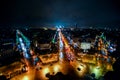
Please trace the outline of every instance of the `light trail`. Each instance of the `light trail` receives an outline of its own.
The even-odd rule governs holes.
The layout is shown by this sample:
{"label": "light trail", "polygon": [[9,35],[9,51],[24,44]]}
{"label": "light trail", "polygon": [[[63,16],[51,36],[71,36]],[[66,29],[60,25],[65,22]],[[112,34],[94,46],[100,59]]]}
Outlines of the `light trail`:
{"label": "light trail", "polygon": [[23,42],[22,38],[19,38],[20,45],[22,49],[23,53],[23,55],[25,58],[29,58],[29,56],[27,52],[27,50],[24,43]]}
{"label": "light trail", "polygon": [[29,51],[30,53],[29,49],[30,45],[30,41],[22,34],[23,33],[18,30],[16,30],[16,43],[18,44],[18,48],[20,52],[22,52],[25,59],[24,60],[27,66],[29,66],[28,58],[29,60],[30,58],[31,57]]}
{"label": "light trail", "polygon": [[[26,45],[26,48],[29,48],[30,46],[30,40],[26,37],[23,35],[23,33],[18,30],[15,31],[17,31],[16,38],[17,42],[19,42],[18,39],[20,37],[21,36],[21,37],[24,41]],[[17,35],[21,35],[19,36]]]}
{"label": "light trail", "polygon": [[57,31],[59,32],[58,37],[59,35],[59,58],[62,59],[64,57],[63,52],[63,46],[64,46],[61,35],[61,29],[60,31],[59,27]]}
{"label": "light trail", "polygon": [[30,41],[22,34],[23,33],[18,30],[16,30],[16,42],[20,44],[20,52],[22,50],[23,51],[23,55],[25,58],[29,58],[28,50],[30,46]]}
{"label": "light trail", "polygon": [[74,46],[74,48],[78,48],[77,47],[79,48],[78,43],[74,42],[72,38],[71,40],[71,37],[69,33],[65,33],[65,34],[67,37],[68,42],[69,44]]}
{"label": "light trail", "polygon": [[69,44],[68,43],[67,38],[66,40],[64,36],[60,31],[60,34],[62,38],[62,40],[65,45],[65,52],[68,59],[68,60],[72,61],[70,60],[74,60],[75,57],[74,52],[71,48]]}

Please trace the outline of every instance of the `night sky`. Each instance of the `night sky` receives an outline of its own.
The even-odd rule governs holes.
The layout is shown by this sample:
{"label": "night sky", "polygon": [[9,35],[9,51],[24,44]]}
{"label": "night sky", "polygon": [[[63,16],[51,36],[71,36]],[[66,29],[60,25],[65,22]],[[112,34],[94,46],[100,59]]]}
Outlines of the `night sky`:
{"label": "night sky", "polygon": [[22,25],[38,25],[38,26],[42,24],[42,25],[47,24],[56,25],[61,24],[59,25],[72,24],[70,25],[78,24],[82,26],[96,25],[101,24],[119,24],[120,22],[120,5],[119,1],[115,0],[4,0],[0,2],[0,25]]}

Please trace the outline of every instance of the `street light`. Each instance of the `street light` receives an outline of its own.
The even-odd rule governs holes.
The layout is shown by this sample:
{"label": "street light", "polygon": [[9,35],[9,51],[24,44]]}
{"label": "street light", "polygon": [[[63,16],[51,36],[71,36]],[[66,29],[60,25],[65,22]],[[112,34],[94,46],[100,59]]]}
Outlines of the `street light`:
{"label": "street light", "polygon": [[59,65],[55,65],[54,67],[54,71],[56,74],[59,70],[60,66]]}
{"label": "street light", "polygon": [[43,71],[43,73],[45,76],[48,72],[49,74],[49,68],[45,68]]}
{"label": "street light", "polygon": [[28,76],[24,76],[23,80],[29,80]]}

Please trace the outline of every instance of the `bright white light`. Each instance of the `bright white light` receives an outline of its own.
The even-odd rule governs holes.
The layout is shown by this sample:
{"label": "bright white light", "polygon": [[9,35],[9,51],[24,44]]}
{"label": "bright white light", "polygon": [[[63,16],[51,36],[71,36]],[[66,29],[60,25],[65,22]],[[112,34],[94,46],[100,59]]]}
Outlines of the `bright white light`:
{"label": "bright white light", "polygon": [[23,80],[29,80],[28,76],[24,76]]}
{"label": "bright white light", "polygon": [[19,41],[22,42],[22,38],[19,38]]}
{"label": "bright white light", "polygon": [[56,74],[59,70],[60,66],[59,65],[55,65],[54,67],[54,71]]}
{"label": "bright white light", "polygon": [[21,46],[23,51],[25,51],[25,47],[23,46]]}
{"label": "bright white light", "polygon": [[43,71],[43,73],[45,76],[48,72],[49,74],[49,68],[45,68]]}
{"label": "bright white light", "polygon": [[26,48],[22,49],[26,52],[27,51]]}
{"label": "bright white light", "polygon": [[57,31],[60,31],[60,28],[58,28]]}
{"label": "bright white light", "polygon": [[60,58],[63,58],[63,54],[64,53],[60,52]]}
{"label": "bright white light", "polygon": [[21,47],[24,47],[24,45],[25,44],[21,43]]}
{"label": "bright white light", "polygon": [[64,42],[60,41],[60,48],[63,48],[63,43]]}

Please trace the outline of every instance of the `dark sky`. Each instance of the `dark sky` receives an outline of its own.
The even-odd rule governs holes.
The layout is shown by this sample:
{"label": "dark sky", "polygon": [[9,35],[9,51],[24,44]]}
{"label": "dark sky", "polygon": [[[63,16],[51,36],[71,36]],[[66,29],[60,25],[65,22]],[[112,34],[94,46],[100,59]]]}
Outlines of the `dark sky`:
{"label": "dark sky", "polygon": [[120,9],[119,11],[120,6],[119,1],[115,0],[3,0],[4,2],[1,1],[0,6],[1,4],[0,19],[0,25],[12,25],[16,24],[20,25],[21,24],[33,25],[50,24],[56,25],[57,24],[76,24],[76,23],[80,25],[86,25],[103,24],[118,24],[120,21]]}

